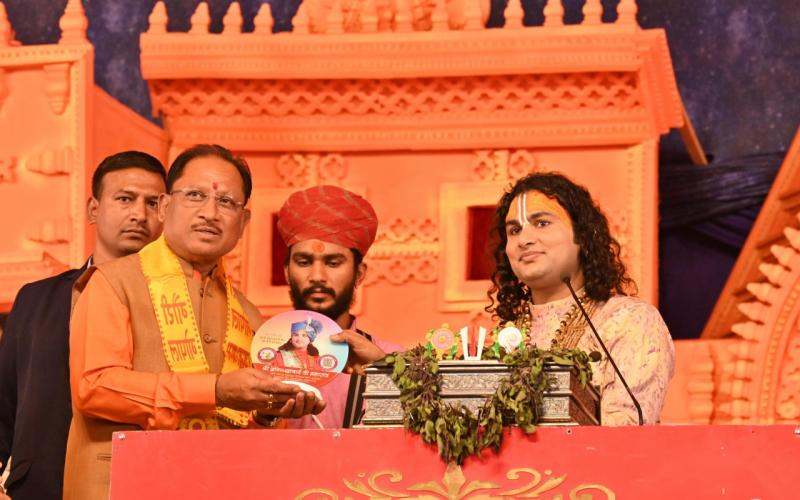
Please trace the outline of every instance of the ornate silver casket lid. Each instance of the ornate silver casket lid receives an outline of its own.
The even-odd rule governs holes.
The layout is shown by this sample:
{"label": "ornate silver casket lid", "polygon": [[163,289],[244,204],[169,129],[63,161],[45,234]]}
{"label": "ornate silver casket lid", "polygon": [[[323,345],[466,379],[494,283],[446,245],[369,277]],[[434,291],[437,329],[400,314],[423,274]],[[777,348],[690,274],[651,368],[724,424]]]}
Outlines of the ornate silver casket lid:
{"label": "ornate silver casket lid", "polygon": [[[552,382],[551,388],[545,392],[541,419],[538,424],[548,426],[573,425],[600,425],[600,397],[597,389],[589,384],[583,388],[577,378],[577,373],[570,365],[546,364],[545,369]],[[482,361],[439,361],[439,371],[442,376],[441,398],[446,401],[462,403],[474,413],[481,407],[486,399],[494,394],[500,381],[509,376],[511,368],[497,361]],[[366,369],[366,386],[363,394],[365,411],[359,427],[402,427],[403,412],[399,398],[400,392],[391,379],[391,367],[384,365],[374,365]]]}

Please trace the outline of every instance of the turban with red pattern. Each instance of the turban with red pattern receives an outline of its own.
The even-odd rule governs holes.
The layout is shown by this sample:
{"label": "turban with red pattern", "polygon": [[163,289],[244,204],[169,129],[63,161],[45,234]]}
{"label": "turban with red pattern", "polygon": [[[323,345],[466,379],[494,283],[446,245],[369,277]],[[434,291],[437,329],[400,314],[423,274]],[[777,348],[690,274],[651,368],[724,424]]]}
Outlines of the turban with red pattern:
{"label": "turban with red pattern", "polygon": [[327,185],[321,185],[293,193],[280,209],[277,228],[287,247],[309,239],[316,239],[354,249],[365,255],[375,238],[378,224],[374,209],[363,197],[339,187]]}

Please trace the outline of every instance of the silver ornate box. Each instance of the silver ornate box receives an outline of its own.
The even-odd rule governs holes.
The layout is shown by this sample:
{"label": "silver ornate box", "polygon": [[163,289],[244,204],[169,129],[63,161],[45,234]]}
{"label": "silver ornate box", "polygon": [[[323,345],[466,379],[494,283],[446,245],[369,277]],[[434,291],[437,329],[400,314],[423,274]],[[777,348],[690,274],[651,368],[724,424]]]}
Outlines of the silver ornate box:
{"label": "silver ornate box", "polygon": [[[578,425],[600,425],[600,395],[592,385],[582,388],[575,372],[570,366],[546,364],[545,369],[552,381],[551,389],[545,392],[541,419],[538,425],[549,426]],[[459,361],[439,361],[439,370],[442,376],[441,398],[446,401],[460,402],[476,413],[486,399],[495,393],[498,383],[509,375],[510,366],[494,361]],[[363,395],[365,411],[359,427],[401,427],[403,414],[399,397],[399,391],[390,377],[391,368],[387,366],[373,366],[366,369],[366,383]]]}

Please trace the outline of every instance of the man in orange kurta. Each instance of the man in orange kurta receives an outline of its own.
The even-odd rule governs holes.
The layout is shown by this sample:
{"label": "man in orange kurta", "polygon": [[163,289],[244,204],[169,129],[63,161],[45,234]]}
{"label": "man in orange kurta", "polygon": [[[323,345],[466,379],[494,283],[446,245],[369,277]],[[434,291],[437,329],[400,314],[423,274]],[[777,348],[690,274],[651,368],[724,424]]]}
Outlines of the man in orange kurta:
{"label": "man in orange kurta", "polygon": [[220,259],[235,247],[249,219],[249,210],[245,208],[253,186],[247,164],[220,146],[194,146],[177,157],[167,176],[167,192],[159,201],[159,216],[164,222],[164,235],[137,254],[102,265],[75,285],[77,297],[71,322],[70,361],[72,397],[75,410],[69,438],[65,474],[64,498],[87,499],[108,497],[111,434],[115,431],[143,429],[206,429],[274,426],[278,417],[295,418],[322,411],[324,403],[293,385],[284,384],[250,366],[249,343],[261,320],[258,310],[233,287]]}

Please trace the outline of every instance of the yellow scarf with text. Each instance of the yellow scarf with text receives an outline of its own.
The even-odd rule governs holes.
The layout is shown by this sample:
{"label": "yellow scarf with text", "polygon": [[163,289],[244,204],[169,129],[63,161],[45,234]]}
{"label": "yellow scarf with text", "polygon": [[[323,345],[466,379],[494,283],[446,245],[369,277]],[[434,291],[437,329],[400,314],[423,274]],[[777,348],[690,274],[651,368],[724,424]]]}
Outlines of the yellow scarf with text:
{"label": "yellow scarf with text", "polygon": [[[177,258],[162,236],[139,251],[142,270],[147,282],[151,300],[159,327],[165,356],[171,371],[177,373],[210,373],[188,288],[186,277]],[[231,281],[220,260],[219,270],[225,282],[227,305],[226,328],[223,347],[224,351],[223,373],[251,366],[249,354],[253,333],[242,306],[235,294]],[[183,429],[218,429],[218,417],[237,427],[247,427],[250,413],[224,408],[217,408],[215,417],[182,418],[179,427]]]}

